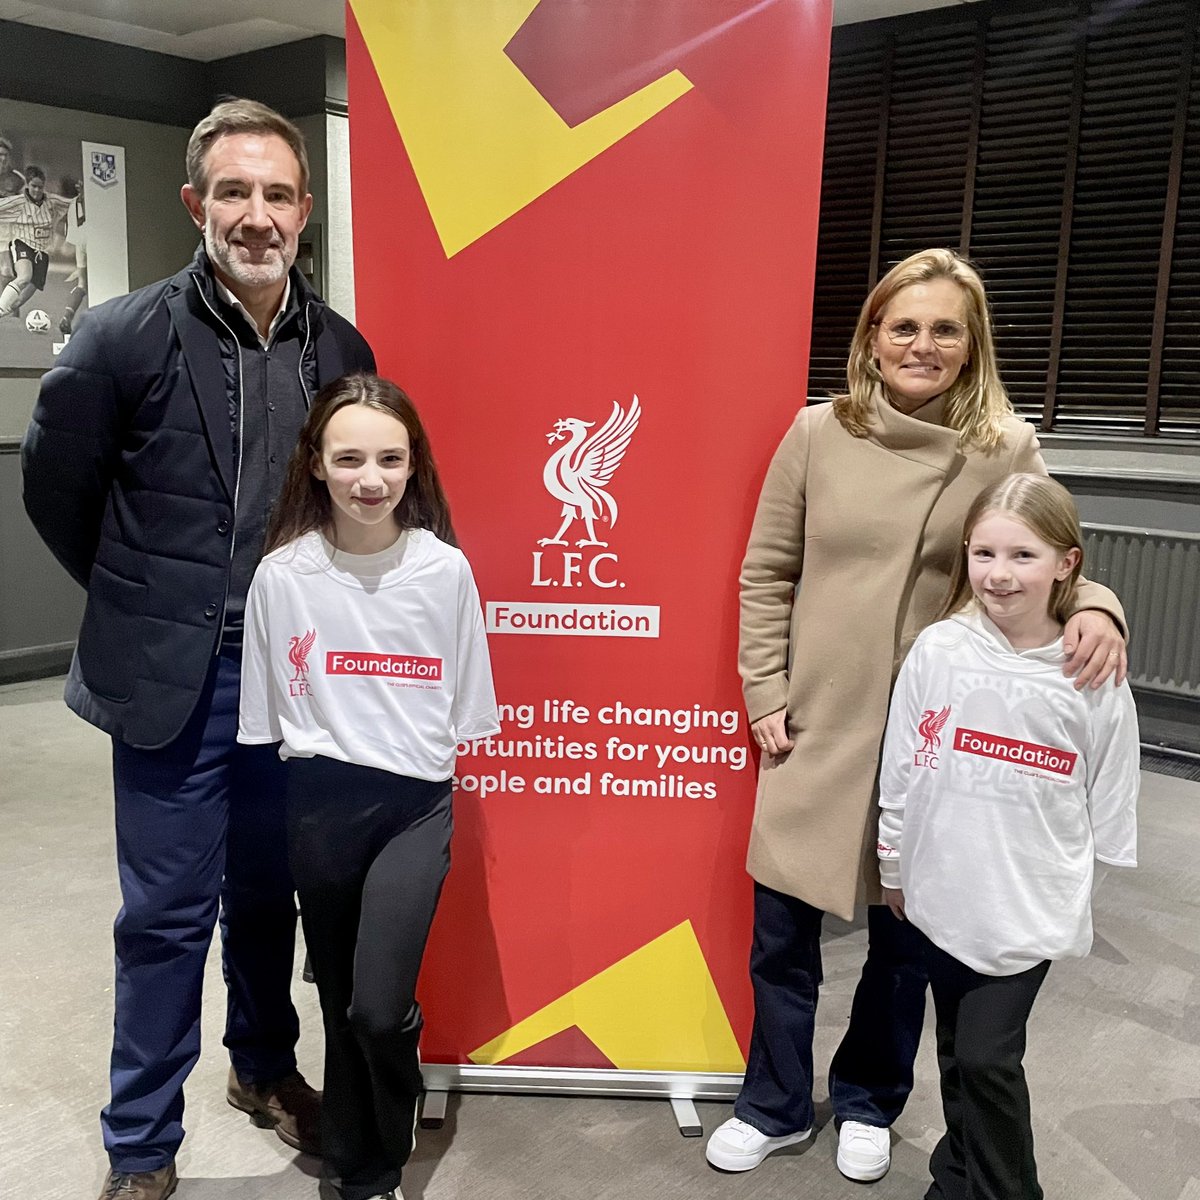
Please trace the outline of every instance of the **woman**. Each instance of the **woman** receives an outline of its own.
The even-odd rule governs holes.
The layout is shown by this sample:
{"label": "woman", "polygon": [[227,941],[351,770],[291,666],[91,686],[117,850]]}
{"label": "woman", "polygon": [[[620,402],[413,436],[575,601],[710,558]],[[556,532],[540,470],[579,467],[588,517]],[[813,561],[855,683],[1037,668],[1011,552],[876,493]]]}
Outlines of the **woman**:
{"label": "woman", "polygon": [[[747,865],[755,881],[755,920],[751,967],[756,1014],[745,1078],[732,1118],[712,1134],[707,1159],[724,1170],[749,1171],[773,1151],[807,1139],[812,1129],[813,1030],[821,968],[819,936],[824,911],[850,920],[856,902],[868,902],[869,949],[847,1030],[828,1072],[831,1101],[840,1126],[837,1166],[847,1177],[864,1182],[880,1178],[890,1166],[890,1128],[907,1101],[922,1022],[927,978],[916,938],[882,903],[875,856],[875,781],[891,686],[911,642],[933,620],[945,595],[966,510],[980,489],[1012,472],[1046,472],[1032,427],[1016,418],[999,378],[984,287],[975,269],[951,251],[936,249],[916,254],[890,270],[864,302],[851,345],[847,393],[826,405],[803,408],[781,444],[765,479],[741,576],[740,668],[752,734],[764,753]],[[1108,589],[1084,583],[1064,637],[1076,686],[1097,685],[1126,666],[1121,607]]]}

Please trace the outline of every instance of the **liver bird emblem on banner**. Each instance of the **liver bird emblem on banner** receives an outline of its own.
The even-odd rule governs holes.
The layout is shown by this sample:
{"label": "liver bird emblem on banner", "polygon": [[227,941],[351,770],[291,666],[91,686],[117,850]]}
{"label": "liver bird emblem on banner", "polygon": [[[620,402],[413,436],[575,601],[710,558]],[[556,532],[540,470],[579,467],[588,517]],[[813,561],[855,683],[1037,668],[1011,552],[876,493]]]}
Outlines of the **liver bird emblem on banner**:
{"label": "liver bird emblem on banner", "polygon": [[295,669],[291,682],[302,681],[307,678],[308,670],[307,658],[315,641],[316,632],[314,628],[301,636],[291,636],[289,640],[288,660]]}
{"label": "liver bird emblem on banner", "polygon": [[598,431],[588,434],[595,424],[574,417],[558,420],[546,436],[550,445],[565,440],[566,444],[555,450],[546,463],[543,474],[545,486],[552,496],[562,502],[562,522],[554,537],[537,540],[539,545],[567,545],[566,532],[574,521],[583,520],[588,536],[575,542],[576,546],[607,546],[608,542],[598,539],[594,521],[606,518],[610,529],[615,526],[618,510],[616,501],[607,488],[624,455],[640,419],[640,402],[635,394],[627,411],[614,401],[611,415]]}
{"label": "liver bird emblem on banner", "polygon": [[932,754],[941,744],[940,734],[948,719],[951,711],[950,706],[945,706],[939,712],[931,709],[923,711],[922,717],[918,725],[918,733],[925,740],[918,754]]}

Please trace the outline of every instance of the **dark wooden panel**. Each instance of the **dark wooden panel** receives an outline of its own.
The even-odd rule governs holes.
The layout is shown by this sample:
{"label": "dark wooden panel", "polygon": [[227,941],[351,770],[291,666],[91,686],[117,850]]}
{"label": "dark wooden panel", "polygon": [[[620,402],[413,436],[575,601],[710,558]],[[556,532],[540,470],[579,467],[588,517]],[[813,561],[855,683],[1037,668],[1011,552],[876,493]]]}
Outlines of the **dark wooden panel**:
{"label": "dark wooden panel", "polygon": [[1017,409],[1055,429],[1200,434],[1200,71],[1195,46],[1200,7],[1192,0],[985,0],[964,10],[939,10],[834,30],[813,343],[813,394],[843,386],[845,353],[863,295],[879,270],[928,245],[960,246],[969,232],[969,252],[985,274],[993,306],[1002,371]]}

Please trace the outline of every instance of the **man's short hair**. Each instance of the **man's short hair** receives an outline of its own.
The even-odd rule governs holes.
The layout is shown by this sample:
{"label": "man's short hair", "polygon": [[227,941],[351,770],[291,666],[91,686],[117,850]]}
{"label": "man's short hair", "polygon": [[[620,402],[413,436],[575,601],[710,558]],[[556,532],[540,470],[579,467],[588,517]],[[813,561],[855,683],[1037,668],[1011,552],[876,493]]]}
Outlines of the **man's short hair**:
{"label": "man's short hair", "polygon": [[45,184],[46,178],[44,170],[38,166],[30,165],[25,168],[24,173],[27,182],[35,178],[40,180]]}
{"label": "man's short hair", "polygon": [[237,134],[274,134],[283,139],[293,151],[300,168],[300,195],[307,194],[309,185],[309,164],[304,136],[294,124],[268,106],[249,99],[229,97],[217,103],[209,114],[193,130],[186,150],[186,166],[188,182],[202,196],[207,190],[205,159],[209,148],[220,137]]}

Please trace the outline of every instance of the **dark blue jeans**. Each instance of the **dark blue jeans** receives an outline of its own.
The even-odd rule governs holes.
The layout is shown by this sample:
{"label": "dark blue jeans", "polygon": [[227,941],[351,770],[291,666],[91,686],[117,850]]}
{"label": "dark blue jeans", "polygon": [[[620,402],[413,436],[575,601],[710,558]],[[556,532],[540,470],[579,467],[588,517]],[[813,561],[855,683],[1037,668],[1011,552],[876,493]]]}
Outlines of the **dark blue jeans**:
{"label": "dark blue jeans", "polygon": [[123,903],[114,925],[116,960],[114,1040],[111,1064],[112,1098],[101,1117],[105,1145],[114,1169],[133,1173],[160,1168],[173,1158],[183,1138],[183,1083],[200,1054],[201,981],[219,907],[227,999],[225,1043],[237,1072],[247,1082],[264,1082],[294,1071],[299,1019],[289,998],[297,912],[286,852],[284,773],[275,746],[240,746],[236,741],[241,656],[224,653],[215,659],[198,706],[181,735],[165,748],[146,752],[115,740],[113,754],[118,871]]}
{"label": "dark blue jeans", "polygon": [[[810,1128],[813,1123],[813,1035],[822,972],[820,938],[823,912],[803,901],[755,883],[754,933],[750,964],[755,1001],[755,1017],[743,1088],[734,1106],[735,1115],[769,1136],[781,1136]],[[927,976],[919,934],[905,922],[898,921],[885,906],[869,906],[868,917],[869,952],[852,1004],[851,1019],[829,1071],[830,1099],[837,1119],[889,1127],[901,1112],[913,1087],[913,1067],[923,1024]]]}

